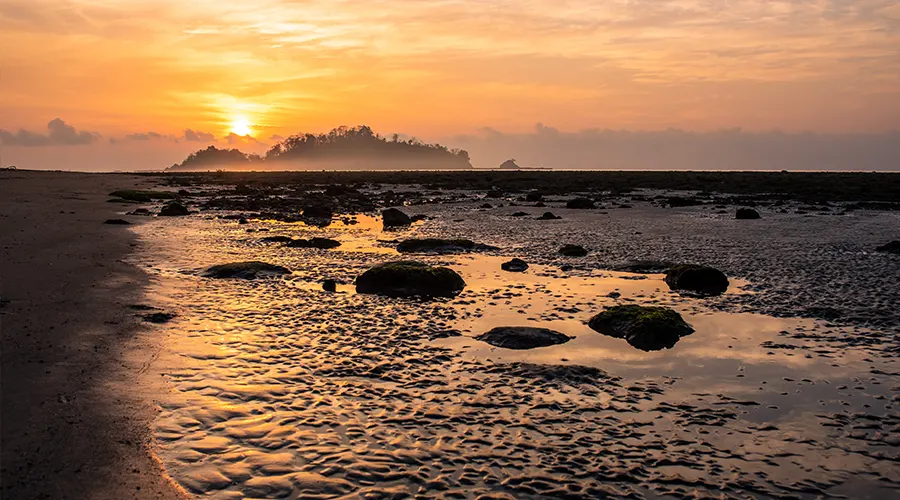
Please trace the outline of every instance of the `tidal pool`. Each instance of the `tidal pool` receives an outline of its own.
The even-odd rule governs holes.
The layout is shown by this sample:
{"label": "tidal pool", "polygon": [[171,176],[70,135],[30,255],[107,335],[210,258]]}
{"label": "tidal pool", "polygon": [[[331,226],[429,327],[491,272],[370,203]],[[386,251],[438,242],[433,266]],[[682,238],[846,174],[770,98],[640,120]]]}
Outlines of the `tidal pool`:
{"label": "tidal pool", "polygon": [[[524,273],[501,272],[500,263],[516,255],[536,262],[512,241],[483,241],[500,247],[488,255],[416,256],[455,269],[468,282],[464,292],[452,300],[419,301],[355,294],[352,279],[373,264],[399,258],[391,241],[409,236],[448,232],[454,222],[439,218],[402,231],[382,231],[376,218],[360,216],[357,224],[335,224],[324,229],[262,220],[245,224],[194,217],[141,224],[142,249],[134,259],[154,277],[147,302],[179,315],[159,330],[167,336],[158,367],[172,389],[163,399],[154,431],[160,457],[172,478],[192,494],[217,498],[601,498],[606,496],[663,497],[819,497],[886,498],[897,493],[900,422],[896,360],[865,348],[820,340],[867,335],[867,329],[735,311],[728,300],[697,299],[670,292],[661,277],[537,263]],[[630,303],[664,305],[675,309],[697,330],[671,348],[647,353],[587,328],[586,320],[609,305]],[[496,348],[472,338],[496,326],[541,326],[576,337],[563,345],[523,351]],[[258,259],[293,269],[291,276],[246,281],[203,279],[197,272],[211,264]],[[343,243],[334,250],[298,249],[259,241],[276,233],[298,237],[327,236]],[[733,280],[728,295],[755,294],[751,281]],[[320,282],[326,278],[338,280],[338,293],[322,292]]]}

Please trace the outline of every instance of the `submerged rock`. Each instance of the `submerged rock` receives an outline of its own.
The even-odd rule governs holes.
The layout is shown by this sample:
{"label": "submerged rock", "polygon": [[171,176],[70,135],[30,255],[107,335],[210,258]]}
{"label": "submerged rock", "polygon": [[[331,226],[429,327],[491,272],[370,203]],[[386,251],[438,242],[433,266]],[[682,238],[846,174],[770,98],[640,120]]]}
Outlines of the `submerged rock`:
{"label": "submerged rock", "polygon": [[666,261],[644,260],[635,260],[633,261],[628,261],[612,266],[611,270],[622,272],[645,274],[665,273],[676,264]]}
{"label": "submerged rock", "polygon": [[144,321],[158,324],[165,323],[177,316],[173,313],[159,312],[154,312],[156,313],[145,314],[141,316]]}
{"label": "submerged rock", "polygon": [[261,276],[270,275],[278,275],[291,274],[290,270],[284,267],[259,261],[247,261],[217,265],[209,268],[201,274],[202,276],[213,278],[231,278],[254,279]]}
{"label": "submerged rock", "polygon": [[476,243],[467,239],[451,239],[426,238],[422,239],[409,239],[401,241],[398,245],[397,250],[402,253],[463,253],[484,250],[490,250],[494,248],[490,246]]}
{"label": "submerged rock", "polygon": [[573,338],[563,334],[546,328],[530,327],[497,327],[475,338],[497,347],[520,350],[537,348],[566,343]]}
{"label": "submerged rock", "polygon": [[342,245],[339,241],[327,238],[316,237],[308,239],[291,239],[285,246],[295,248],[305,248],[328,249],[336,248]]}
{"label": "submerged rock", "polygon": [[410,225],[413,221],[409,216],[400,210],[395,208],[389,208],[382,211],[383,227],[391,227],[406,226]]}
{"label": "submerged rock", "polygon": [[747,220],[760,219],[761,217],[759,213],[755,210],[750,208],[739,208],[736,212],[735,219],[742,220]]}
{"label": "submerged rock", "polygon": [[688,264],[680,264],[670,268],[666,273],[665,281],[672,290],[680,290],[687,291],[703,295],[719,295],[725,292],[729,286],[729,282],[727,276],[717,269],[707,266]]}
{"label": "submerged rock", "polygon": [[583,247],[579,245],[566,244],[558,250],[559,254],[570,257],[583,257],[588,254],[588,250]]}
{"label": "submerged rock", "polygon": [[165,205],[160,211],[158,215],[161,216],[185,216],[190,214],[189,210],[184,206],[177,202],[170,202]]}
{"label": "submerged rock", "polygon": [[546,212],[539,217],[537,217],[537,220],[555,220],[562,219],[562,217],[554,215],[552,212]]}
{"label": "submerged rock", "polygon": [[527,270],[529,266],[528,263],[521,259],[517,258],[513,258],[512,260],[505,262],[501,264],[501,269],[505,271],[512,272],[523,272]]}
{"label": "submerged rock", "polygon": [[128,221],[123,219],[107,219],[104,223],[104,224],[117,225],[128,225],[132,224]]}
{"label": "submerged rock", "polygon": [[259,242],[270,243],[287,243],[293,241],[292,237],[281,235],[276,235],[274,236],[269,236],[261,238]]}
{"label": "submerged rock", "polygon": [[896,254],[900,254],[900,241],[894,240],[884,245],[880,246],[875,249],[878,252],[882,252]]}
{"label": "submerged rock", "polygon": [[608,336],[625,339],[631,346],[644,351],[652,351],[671,348],[677,343],[680,338],[694,332],[693,328],[683,320],[680,314],[671,309],[663,307],[631,305],[613,306],[592,317],[588,324],[591,329]]}
{"label": "submerged rock", "polygon": [[416,261],[396,261],[378,265],[366,271],[356,279],[356,288],[358,293],[377,294],[395,297],[421,296],[426,297],[453,297],[462,291],[466,284],[460,275],[451,269],[444,267],[437,267]]}
{"label": "submerged rock", "polygon": [[566,205],[566,208],[571,209],[592,209],[596,207],[594,201],[588,198],[583,197],[579,197],[569,200]]}

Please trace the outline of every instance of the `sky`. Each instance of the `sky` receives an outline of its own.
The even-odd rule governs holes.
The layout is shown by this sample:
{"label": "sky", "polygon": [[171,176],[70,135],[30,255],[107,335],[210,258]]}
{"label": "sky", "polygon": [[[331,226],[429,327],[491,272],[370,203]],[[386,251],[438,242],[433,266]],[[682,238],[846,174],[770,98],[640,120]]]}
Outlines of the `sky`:
{"label": "sky", "polygon": [[[281,138],[298,132],[323,132],[340,125],[366,124],[384,135],[396,133],[469,149],[475,166],[493,166],[511,156],[523,164],[570,168],[664,168],[677,150],[677,168],[713,168],[730,155],[744,155],[730,163],[746,168],[798,167],[900,169],[897,140],[900,123],[900,0],[875,0],[230,0],[0,0],[0,163],[29,168],[120,170],[163,168],[182,159],[189,152],[211,144],[261,152]],[[775,162],[756,155],[758,147],[772,147],[781,153]],[[834,162],[835,154],[852,159],[859,149],[863,166]]]}

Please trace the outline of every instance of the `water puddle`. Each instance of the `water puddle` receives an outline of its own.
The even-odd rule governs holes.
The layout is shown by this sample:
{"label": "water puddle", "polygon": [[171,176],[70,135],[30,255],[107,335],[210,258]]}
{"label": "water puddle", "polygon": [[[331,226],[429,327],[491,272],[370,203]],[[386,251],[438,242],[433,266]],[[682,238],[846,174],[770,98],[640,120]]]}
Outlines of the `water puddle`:
{"label": "water puddle", "polygon": [[[500,271],[500,263],[510,258],[481,255],[425,256],[422,260],[451,267],[467,281],[466,291],[452,300],[401,300],[354,293],[353,279],[372,264],[398,258],[390,240],[440,230],[440,221],[399,232],[384,232],[375,217],[356,216],[357,224],[339,223],[325,228],[266,221],[237,222],[194,218],[153,222],[137,228],[146,249],[135,257],[155,281],[147,300],[179,316],[162,328],[168,335],[168,348],[159,365],[172,389],[154,430],[163,463],[182,486],[194,494],[218,498],[374,498],[406,496],[472,498],[491,493],[513,498],[720,495],[745,498],[784,496],[807,498],[844,493],[859,498],[884,498],[897,492],[898,427],[896,371],[894,360],[873,358],[868,351],[818,343],[815,336],[863,335],[860,329],[834,327],[821,322],[723,311],[718,302],[671,293],[660,275],[640,275],[581,269],[562,271],[559,265],[532,265],[524,274]],[[675,308],[696,331],[669,349],[645,352],[589,329],[589,317],[616,304],[652,304]],[[565,344],[523,351],[497,348],[472,338],[496,326],[543,326],[575,337]],[[214,263],[259,259],[291,268],[290,277],[256,280],[216,280],[198,277],[196,271]],[[297,249],[259,241],[266,235],[333,237],[343,244],[335,250]],[[748,294],[749,283],[734,279],[727,294]],[[321,290],[322,279],[337,280],[338,294]]]}

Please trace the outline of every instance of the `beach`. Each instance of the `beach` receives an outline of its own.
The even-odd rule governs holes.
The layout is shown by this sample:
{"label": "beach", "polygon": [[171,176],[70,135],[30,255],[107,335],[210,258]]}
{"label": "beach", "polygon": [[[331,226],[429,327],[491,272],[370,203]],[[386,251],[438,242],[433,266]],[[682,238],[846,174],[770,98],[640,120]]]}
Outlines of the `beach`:
{"label": "beach", "polygon": [[140,302],[147,279],[143,272],[121,260],[138,245],[135,235],[122,226],[103,224],[119,207],[106,201],[108,192],[141,184],[146,180],[130,175],[0,171],[0,239],[2,246],[0,277],[0,322],[2,334],[2,497],[12,499],[43,498],[86,498],[109,499],[136,498],[180,499],[179,489],[166,478],[152,451],[149,423],[156,413],[152,395],[159,388],[143,375],[158,346],[141,334],[144,328],[127,305]]}

